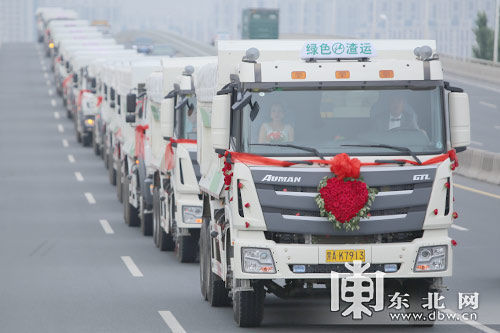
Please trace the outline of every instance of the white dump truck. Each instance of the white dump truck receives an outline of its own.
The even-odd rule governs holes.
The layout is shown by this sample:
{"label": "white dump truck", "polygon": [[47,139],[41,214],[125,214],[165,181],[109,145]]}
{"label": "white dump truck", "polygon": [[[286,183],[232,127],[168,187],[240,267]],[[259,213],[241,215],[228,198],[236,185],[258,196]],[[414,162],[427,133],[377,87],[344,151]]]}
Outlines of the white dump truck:
{"label": "white dump truck", "polygon": [[[202,204],[198,182],[200,178],[199,167],[197,160],[197,122],[196,101],[194,87],[194,80],[197,70],[202,66],[210,63],[215,64],[216,57],[187,57],[185,58],[163,58],[162,63],[162,84],[156,84],[157,89],[152,88],[147,91],[148,95],[147,110],[150,115],[149,122],[149,144],[151,176],[153,180],[153,238],[156,245],[162,250],[175,250],[179,262],[194,262],[198,256],[198,246]],[[159,95],[157,91],[159,86],[163,90]],[[162,94],[162,100],[158,99]]]}
{"label": "white dump truck", "polygon": [[133,50],[120,49],[118,50],[90,51],[80,52],[71,60],[74,78],[76,75],[76,86],[74,93],[76,103],[74,113],[75,134],[78,142],[81,142],[85,146],[90,146],[93,141],[92,135],[94,131],[95,119],[97,113],[97,109],[100,105],[99,98],[96,94],[96,81],[94,77],[88,77],[88,65],[99,57],[105,58],[118,59],[125,57],[129,58],[138,53]]}
{"label": "white dump truck", "polygon": [[107,100],[107,91],[108,91],[105,78],[109,78],[110,67],[113,63],[126,61],[138,58],[143,56],[137,53],[134,53],[129,56],[101,57],[89,64],[87,72],[89,81],[95,82],[98,105],[93,135],[93,147],[96,154],[100,154],[102,158],[106,161],[107,154],[106,143],[106,129],[111,119],[111,109]]}
{"label": "white dump truck", "polygon": [[452,275],[453,242],[447,233],[454,220],[452,170],[457,166],[455,150],[462,151],[470,144],[469,107],[467,94],[443,81],[443,73],[434,40],[383,40],[255,41],[218,41],[218,66],[203,68],[205,80],[196,83],[197,97],[200,91],[211,92],[213,96],[198,101],[198,109],[204,108],[212,121],[205,124],[199,116],[198,142],[201,171],[200,188],[203,194],[203,222],[200,238],[200,271],[202,295],[214,306],[226,304],[232,299],[235,320],[239,326],[256,326],[262,322],[265,292],[285,298],[297,295],[314,295],[320,285],[329,294],[331,272],[348,273],[346,263],[358,261],[371,264],[366,273],[378,271],[385,273],[385,280],[396,282],[415,300],[444,287],[441,279]]}
{"label": "white dump truck", "polygon": [[[116,91],[118,100],[115,118],[118,122],[118,130],[122,135],[113,137],[114,149],[114,163],[117,174],[116,179],[118,200],[123,201],[125,223],[130,226],[140,226],[143,235],[152,235],[152,195],[150,187],[151,179],[147,179],[146,164],[144,157],[144,142],[146,135],[147,127],[142,115],[144,111],[145,83],[150,74],[161,69],[161,58],[151,57],[141,59],[130,61],[128,65],[118,68]],[[136,137],[139,143],[136,147]]]}

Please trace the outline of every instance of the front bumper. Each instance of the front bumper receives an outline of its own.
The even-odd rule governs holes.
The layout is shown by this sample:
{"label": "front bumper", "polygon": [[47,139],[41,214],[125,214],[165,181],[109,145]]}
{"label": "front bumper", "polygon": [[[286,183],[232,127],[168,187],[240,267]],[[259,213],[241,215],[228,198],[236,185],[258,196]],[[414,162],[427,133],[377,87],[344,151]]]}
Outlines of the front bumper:
{"label": "front bumper", "polygon": [[[336,266],[325,266],[337,263],[326,262],[326,250],[350,250],[365,249],[365,262],[372,264],[398,264],[397,272],[386,273],[385,278],[410,278],[443,277],[452,276],[452,263],[453,255],[447,230],[432,230],[424,232],[424,237],[415,239],[411,242],[397,243],[357,244],[278,244],[273,241],[266,240],[236,239],[234,243],[234,256],[232,260],[233,273],[235,278],[242,279],[330,279],[330,267]],[[242,247],[259,248],[267,248],[271,250],[276,268],[276,273],[268,273],[250,274],[242,271],[241,252]],[[417,272],[413,271],[418,250],[421,246],[446,245],[448,249],[447,263],[446,270],[429,272]],[[293,273],[291,266],[295,265],[309,265],[306,267],[318,268],[319,273]],[[345,273],[345,265],[340,265],[342,269],[339,273]]]}

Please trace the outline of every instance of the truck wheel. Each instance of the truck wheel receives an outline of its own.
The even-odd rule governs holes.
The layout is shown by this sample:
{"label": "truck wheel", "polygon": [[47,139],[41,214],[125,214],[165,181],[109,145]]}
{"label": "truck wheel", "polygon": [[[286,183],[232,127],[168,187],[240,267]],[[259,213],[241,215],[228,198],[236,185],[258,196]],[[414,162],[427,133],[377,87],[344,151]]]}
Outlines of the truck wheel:
{"label": "truck wheel", "polygon": [[158,187],[157,189],[156,185],[153,189],[153,237],[153,241],[156,247],[159,247],[159,242],[160,222],[159,201]]}
{"label": "truck wheel", "polygon": [[188,236],[177,236],[176,251],[176,256],[179,262],[184,263],[190,263],[195,262],[197,256],[198,244],[196,235],[192,234]]}
{"label": "truck wheel", "polygon": [[144,200],[142,196],[140,196],[140,221],[141,231],[144,236],[151,236],[153,233],[153,220],[152,213],[144,213],[145,209],[145,204]]}
{"label": "truck wheel", "polygon": [[211,265],[211,253],[212,249],[211,242],[212,241],[209,232],[210,229],[208,228],[204,238],[204,247],[203,252],[201,255],[205,258],[203,263],[205,272],[204,276],[206,279],[206,289],[207,299],[210,305],[214,307],[219,307],[226,306],[230,304],[230,300],[228,296],[228,291],[225,287],[224,281],[218,276],[212,272]]}
{"label": "truck wheel", "polygon": [[81,134],[77,131],[75,131],[76,137],[76,139],[78,143],[82,143],[82,138]]}
{"label": "truck wheel", "polygon": [[110,152],[110,154],[108,154],[108,174],[109,180],[112,185],[116,185],[116,172],[113,167],[113,156]]}
{"label": "truck wheel", "polygon": [[92,144],[93,150],[96,156],[100,156],[100,151],[99,146],[96,140],[95,129],[94,129],[91,136],[92,136]]}
{"label": "truck wheel", "polygon": [[126,224],[131,227],[139,226],[140,222],[137,209],[130,204],[128,199],[129,197],[129,181],[127,176],[124,177],[123,190],[123,195],[124,219]]}
{"label": "truck wheel", "polygon": [[426,320],[410,320],[409,323],[410,325],[418,327],[430,327],[434,326],[435,322],[435,316],[429,316],[430,313],[437,311],[438,310],[427,310],[422,308],[423,298],[427,298],[429,292],[434,292],[435,290],[430,289],[430,282],[423,279],[413,279],[407,281],[404,285],[406,291],[409,295],[409,308],[405,308],[405,312],[410,313],[418,312],[422,312]]}
{"label": "truck wheel", "polygon": [[120,203],[123,203],[123,192],[122,187],[123,187],[121,165],[116,171],[116,181],[115,179],[116,186],[116,190],[117,198]]}
{"label": "truck wheel", "polygon": [[207,267],[207,256],[205,256],[207,249],[206,245],[208,232],[208,222],[209,220],[205,217],[203,217],[203,223],[200,230],[199,245],[200,269],[199,274],[200,272],[200,287],[203,300],[208,300],[207,289],[207,282],[208,278],[207,276],[208,272]]}
{"label": "truck wheel", "polygon": [[239,327],[259,327],[263,319],[264,302],[265,294],[264,287],[260,284],[256,284],[253,291],[235,291],[233,295],[233,308],[234,318]]}
{"label": "truck wheel", "polygon": [[82,136],[82,143],[84,147],[87,147],[91,145],[92,141],[92,135],[91,133],[87,133]]}

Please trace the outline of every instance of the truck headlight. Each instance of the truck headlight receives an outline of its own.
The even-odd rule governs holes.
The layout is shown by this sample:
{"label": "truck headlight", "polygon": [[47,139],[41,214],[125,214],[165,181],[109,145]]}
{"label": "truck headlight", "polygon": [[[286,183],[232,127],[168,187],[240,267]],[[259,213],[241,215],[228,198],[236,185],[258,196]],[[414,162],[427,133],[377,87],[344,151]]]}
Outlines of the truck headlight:
{"label": "truck headlight", "polygon": [[94,124],[94,119],[90,118],[86,118],[88,119],[84,119],[86,120],[84,121],[86,126],[92,127]]}
{"label": "truck headlight", "polygon": [[437,246],[432,246],[420,247],[418,251],[414,269],[415,272],[442,271],[447,269],[447,251],[448,247],[445,245],[441,245]]}
{"label": "truck headlight", "polygon": [[270,249],[254,248],[242,248],[242,253],[243,271],[247,273],[276,273],[274,262]]}
{"label": "truck headlight", "polygon": [[202,207],[200,206],[182,206],[182,210],[183,222],[189,224],[198,224],[202,223]]}

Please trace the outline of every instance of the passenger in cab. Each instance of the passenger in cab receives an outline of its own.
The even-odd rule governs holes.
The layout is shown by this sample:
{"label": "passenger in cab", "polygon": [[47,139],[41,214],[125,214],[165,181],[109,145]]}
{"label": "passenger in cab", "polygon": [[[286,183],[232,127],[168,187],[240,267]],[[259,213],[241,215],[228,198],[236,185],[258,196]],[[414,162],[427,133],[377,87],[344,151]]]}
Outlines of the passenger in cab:
{"label": "passenger in cab", "polygon": [[262,124],[259,134],[259,143],[275,143],[290,142],[294,140],[294,130],[292,126],[284,121],[286,115],[283,106],[280,104],[273,104],[270,109],[270,121]]}

